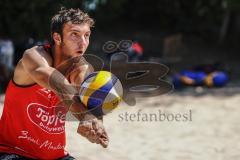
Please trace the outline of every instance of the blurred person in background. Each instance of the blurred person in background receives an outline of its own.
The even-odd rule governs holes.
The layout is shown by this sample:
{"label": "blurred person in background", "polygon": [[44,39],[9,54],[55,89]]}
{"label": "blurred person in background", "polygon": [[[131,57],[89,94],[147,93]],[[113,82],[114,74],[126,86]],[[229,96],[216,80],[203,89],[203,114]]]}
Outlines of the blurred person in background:
{"label": "blurred person in background", "polygon": [[14,68],[13,64],[14,50],[13,42],[11,40],[7,39],[1,39],[0,42],[0,80],[1,84],[0,91],[1,92],[5,91],[7,84],[12,74],[12,72]]}
{"label": "blurred person in background", "polygon": [[128,49],[127,53],[129,57],[129,61],[132,62],[138,62],[142,56],[143,55],[143,51],[144,51],[142,46],[138,41],[134,40],[131,47]]}
{"label": "blurred person in background", "polygon": [[180,88],[184,86],[198,86],[217,87],[221,87],[225,86],[228,82],[229,80],[229,76],[227,72],[225,71],[220,63],[216,62],[218,63],[202,65],[200,65],[195,66],[191,69],[185,69],[179,72],[174,74],[172,78],[172,81],[175,88],[176,89]]}
{"label": "blurred person in background", "polygon": [[[138,41],[134,40],[133,41],[129,40],[123,40],[118,43],[120,44],[118,44],[115,42],[110,42],[115,45],[112,49],[112,51],[107,51],[106,57],[108,61],[110,61],[113,54],[114,55],[116,53],[120,53],[122,52],[126,54],[127,54],[129,63],[130,62],[138,62],[141,58],[143,55],[143,51],[144,51],[142,46]],[[108,45],[107,43],[106,46]],[[121,46],[123,45],[124,47]]]}

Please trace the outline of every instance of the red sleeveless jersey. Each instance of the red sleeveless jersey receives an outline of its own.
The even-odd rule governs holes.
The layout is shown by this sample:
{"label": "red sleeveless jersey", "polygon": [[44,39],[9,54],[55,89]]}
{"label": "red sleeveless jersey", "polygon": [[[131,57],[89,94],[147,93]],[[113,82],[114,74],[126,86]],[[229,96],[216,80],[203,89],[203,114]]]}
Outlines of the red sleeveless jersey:
{"label": "red sleeveless jersey", "polygon": [[54,92],[40,86],[41,85],[36,84],[29,86],[20,86],[15,83],[12,79],[8,85],[5,97],[4,106],[2,116],[0,120],[0,152],[13,153],[31,158],[42,159],[56,159],[64,156],[67,154],[64,149],[65,147],[65,112],[64,107],[59,105],[59,99]]}
{"label": "red sleeveless jersey", "polygon": [[2,116],[0,120],[0,152],[14,153],[28,157],[32,158],[43,159],[54,159],[62,157],[67,154],[64,150],[65,144],[65,114],[63,109],[58,104],[59,100],[57,96],[51,91],[42,87],[37,84],[30,86],[24,88],[17,85],[12,80],[9,84],[6,92],[4,104],[3,112]]}

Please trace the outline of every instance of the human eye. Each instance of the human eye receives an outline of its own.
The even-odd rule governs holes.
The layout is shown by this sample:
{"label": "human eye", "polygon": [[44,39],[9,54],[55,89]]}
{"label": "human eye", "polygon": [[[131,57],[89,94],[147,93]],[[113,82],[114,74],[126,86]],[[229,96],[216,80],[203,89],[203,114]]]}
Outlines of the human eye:
{"label": "human eye", "polygon": [[85,38],[89,38],[90,37],[90,33],[86,33],[85,36]]}
{"label": "human eye", "polygon": [[77,37],[78,36],[76,32],[72,32],[71,35],[73,37]]}

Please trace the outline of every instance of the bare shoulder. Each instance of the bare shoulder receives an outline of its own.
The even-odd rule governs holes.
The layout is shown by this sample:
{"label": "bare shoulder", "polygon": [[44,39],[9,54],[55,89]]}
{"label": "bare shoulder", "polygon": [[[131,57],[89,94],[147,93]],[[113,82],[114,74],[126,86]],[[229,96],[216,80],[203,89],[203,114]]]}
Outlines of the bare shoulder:
{"label": "bare shoulder", "polygon": [[31,48],[26,50],[23,55],[22,59],[36,59],[39,61],[37,62],[42,62],[44,61],[48,63],[48,65],[50,65],[51,66],[53,61],[51,55],[50,57],[50,53],[46,52],[44,48],[42,47],[44,46],[35,46]]}
{"label": "bare shoulder", "polygon": [[29,75],[28,71],[30,71],[40,66],[52,66],[53,61],[51,55],[50,57],[50,53],[47,53],[43,47],[44,46],[35,46],[31,48],[26,50],[25,51],[22,57],[18,63],[15,69],[13,79],[15,82],[16,83],[20,85],[27,85],[35,83],[31,78]]}

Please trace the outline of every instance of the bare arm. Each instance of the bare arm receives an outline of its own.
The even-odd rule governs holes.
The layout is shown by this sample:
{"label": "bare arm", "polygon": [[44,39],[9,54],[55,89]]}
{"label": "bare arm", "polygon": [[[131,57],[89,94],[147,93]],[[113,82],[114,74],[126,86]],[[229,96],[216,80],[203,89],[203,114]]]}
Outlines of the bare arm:
{"label": "bare arm", "polygon": [[[77,95],[77,89],[69,83],[69,82],[62,73],[58,70],[50,66],[45,54],[44,51],[41,51],[41,48],[31,48],[33,49],[26,50],[23,56],[22,61],[22,62],[24,69],[28,74],[33,81],[46,88],[52,90],[65,102],[67,106],[69,106],[71,102],[70,101],[75,99],[73,98],[76,93]],[[86,110],[82,105],[77,108],[81,109],[78,111],[86,111]]]}
{"label": "bare arm", "polygon": [[[22,62],[24,69],[29,75],[32,80],[40,85],[53,91],[61,98],[67,107],[70,107],[70,111],[77,113],[87,113],[87,109],[82,105],[78,98],[75,98],[78,91],[76,87],[70,84],[69,80],[65,76],[69,77],[70,81],[76,85],[79,86],[84,76],[84,72],[86,72],[86,66],[82,65],[78,66],[79,63],[73,63],[74,61],[78,61],[78,59],[68,61],[57,69],[51,67],[49,63],[50,63],[46,57],[45,53],[39,48],[35,49],[31,49],[26,51],[22,59]],[[106,132],[102,124],[97,121],[95,116],[89,114],[72,114],[79,120],[88,120],[79,124],[78,133],[87,138],[94,143],[100,143],[103,147],[107,147],[108,143],[108,137]],[[66,73],[70,73],[70,75],[65,75]]]}

